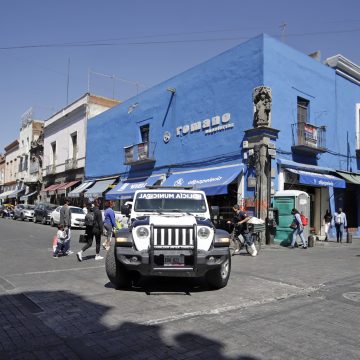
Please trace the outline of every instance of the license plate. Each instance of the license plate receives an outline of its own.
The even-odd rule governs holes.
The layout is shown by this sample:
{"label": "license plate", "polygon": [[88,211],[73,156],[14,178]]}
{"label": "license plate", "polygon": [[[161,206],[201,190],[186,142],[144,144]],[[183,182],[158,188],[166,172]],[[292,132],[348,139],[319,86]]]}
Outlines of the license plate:
{"label": "license plate", "polygon": [[184,255],[180,255],[178,256],[164,256],[164,266],[171,267],[176,267],[183,266],[185,265],[184,260]]}

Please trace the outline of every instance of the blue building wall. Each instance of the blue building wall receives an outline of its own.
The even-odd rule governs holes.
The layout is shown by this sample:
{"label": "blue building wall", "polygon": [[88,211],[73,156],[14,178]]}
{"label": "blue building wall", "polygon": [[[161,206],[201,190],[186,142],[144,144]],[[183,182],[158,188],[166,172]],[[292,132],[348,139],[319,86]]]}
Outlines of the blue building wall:
{"label": "blue building wall", "polygon": [[[162,83],[93,118],[88,121],[87,136],[86,165],[85,172],[86,178],[97,178],[115,175],[135,177],[152,173],[163,173],[180,169],[187,169],[210,166],[223,163],[242,162],[242,142],[244,138],[244,130],[252,128],[253,116],[252,92],[255,87],[263,85],[272,88],[272,127],[280,130],[277,146],[277,157],[327,168],[347,170],[347,162],[350,162],[351,170],[355,172],[359,170],[355,155],[355,104],[360,102],[360,87],[338,75],[335,70],[284,44],[266,35],[261,35],[221,54]],[[298,96],[309,101],[309,123],[318,126],[326,125],[326,144],[327,152],[312,156],[292,152],[293,138],[291,125],[297,123],[297,100]],[[124,166],[124,147],[141,142],[139,127],[146,124],[150,124],[150,141],[153,145],[155,163],[140,166]],[[201,130],[177,136],[175,131],[178,127],[219,116],[231,114],[229,122],[234,124],[233,128],[207,135]],[[163,134],[168,131],[172,136],[168,143],[163,142]],[[350,159],[346,157],[348,145],[352,155]],[[173,97],[168,88],[177,89]],[[345,142],[349,133],[349,144]],[[134,104],[133,111],[128,111]]]}
{"label": "blue building wall", "polygon": [[[353,172],[358,169],[355,157],[355,104],[360,102],[360,87],[336,74],[335,70],[286,45],[265,35],[264,40],[264,84],[272,88],[272,126],[282,131],[276,144],[279,150],[279,156],[296,161],[330,168],[346,170],[347,139],[347,132],[349,132],[349,143],[352,155],[351,163]],[[314,158],[310,158],[305,156],[286,152],[291,152],[292,141],[291,124],[297,123],[297,96],[310,101],[310,112],[309,123],[318,126],[326,125],[326,147],[331,151]],[[280,152],[284,150],[285,154]]]}
{"label": "blue building wall", "polygon": [[[252,89],[263,82],[263,37],[260,36],[164,82],[89,120],[87,132],[86,167],[85,173],[87,178],[103,177],[133,171],[141,173],[141,167],[123,166],[124,154],[124,147],[141,142],[139,126],[150,123],[150,141],[155,143],[155,172],[159,172],[171,165],[188,167],[203,166],[225,161],[233,161],[241,159],[241,146],[245,130],[252,126],[253,111],[252,100]],[[204,130],[176,137],[176,127],[225,114],[231,113],[230,123],[234,123],[234,127],[211,135],[205,135]],[[164,131],[170,131],[171,138],[167,145],[163,140]],[[168,110],[171,93],[166,89],[170,87],[177,90]],[[138,104],[131,113],[127,113],[130,105]]]}

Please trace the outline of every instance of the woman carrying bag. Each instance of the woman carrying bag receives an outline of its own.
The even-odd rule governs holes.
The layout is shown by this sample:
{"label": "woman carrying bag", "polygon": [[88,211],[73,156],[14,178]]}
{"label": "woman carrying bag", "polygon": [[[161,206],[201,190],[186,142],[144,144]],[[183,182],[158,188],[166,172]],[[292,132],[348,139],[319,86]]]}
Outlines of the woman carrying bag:
{"label": "woman carrying bag", "polygon": [[298,210],[294,208],[293,208],[291,212],[294,216],[292,224],[289,226],[293,229],[292,240],[290,247],[292,250],[295,246],[297,235],[299,235],[301,240],[302,240],[303,245],[302,247],[303,249],[307,249],[307,245],[303,232],[303,227],[300,214]]}

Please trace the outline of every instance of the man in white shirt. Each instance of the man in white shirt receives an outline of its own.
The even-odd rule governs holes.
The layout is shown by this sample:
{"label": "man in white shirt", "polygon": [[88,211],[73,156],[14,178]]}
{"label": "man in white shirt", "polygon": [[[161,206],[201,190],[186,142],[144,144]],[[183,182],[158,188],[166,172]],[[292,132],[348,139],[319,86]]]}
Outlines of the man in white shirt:
{"label": "man in white shirt", "polygon": [[337,213],[336,211],[333,218],[333,219],[336,231],[337,241],[339,243],[341,243],[344,230],[345,227],[347,227],[347,222],[346,215],[342,210],[342,208],[339,208]]}

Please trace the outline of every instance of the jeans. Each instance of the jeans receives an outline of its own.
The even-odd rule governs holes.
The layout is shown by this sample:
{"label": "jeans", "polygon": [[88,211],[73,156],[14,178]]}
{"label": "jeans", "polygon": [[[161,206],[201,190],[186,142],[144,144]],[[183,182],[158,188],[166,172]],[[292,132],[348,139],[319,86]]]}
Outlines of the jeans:
{"label": "jeans", "polygon": [[303,233],[303,229],[299,228],[301,227],[296,227],[298,228],[295,228],[292,235],[292,239],[291,246],[294,247],[296,241],[297,235],[299,235],[304,247],[306,247],[307,246],[305,238]]}
{"label": "jeans", "polygon": [[337,224],[335,223],[336,234],[337,238],[337,242],[341,242],[342,240],[343,233],[344,229],[344,225],[343,223]]}

